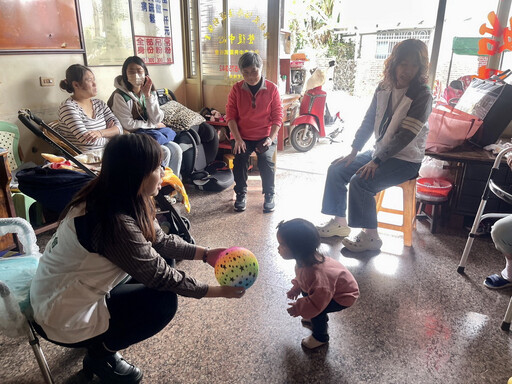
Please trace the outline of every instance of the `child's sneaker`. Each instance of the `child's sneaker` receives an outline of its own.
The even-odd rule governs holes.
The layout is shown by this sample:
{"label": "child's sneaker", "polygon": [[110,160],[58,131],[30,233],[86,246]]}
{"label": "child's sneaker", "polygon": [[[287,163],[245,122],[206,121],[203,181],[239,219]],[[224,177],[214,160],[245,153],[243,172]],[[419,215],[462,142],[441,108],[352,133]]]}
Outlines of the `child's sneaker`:
{"label": "child's sneaker", "polygon": [[325,238],[337,236],[341,237],[345,237],[349,235],[351,230],[348,226],[344,226],[339,224],[332,218],[329,222],[316,226],[320,236]]}
{"label": "child's sneaker", "polygon": [[303,339],[302,340],[301,345],[309,349],[314,349],[319,347],[327,343],[328,342],[322,342],[317,340],[311,335]]}
{"label": "child's sneaker", "polygon": [[376,236],[376,238],[372,237],[362,230],[360,233],[353,237],[349,238],[344,238],[341,243],[349,250],[353,252],[361,252],[371,250],[380,250],[382,244],[382,240]]}

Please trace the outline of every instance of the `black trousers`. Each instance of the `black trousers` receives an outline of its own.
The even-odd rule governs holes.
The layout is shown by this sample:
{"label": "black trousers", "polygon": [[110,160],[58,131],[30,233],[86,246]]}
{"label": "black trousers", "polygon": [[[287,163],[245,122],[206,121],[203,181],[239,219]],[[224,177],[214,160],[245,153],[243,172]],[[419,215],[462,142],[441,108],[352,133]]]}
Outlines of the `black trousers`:
{"label": "black trousers", "polygon": [[[321,342],[329,342],[328,328],[328,324],[329,319],[328,317],[328,313],[338,312],[348,307],[341,305],[334,300],[331,300],[327,307],[317,316],[311,319],[313,336],[315,339]],[[302,292],[302,296],[308,296],[306,292]]]}
{"label": "black trousers", "polygon": [[[246,151],[243,153],[236,154],[233,163],[233,170],[235,185],[234,189],[236,193],[247,193],[247,185],[249,161],[250,156],[254,151],[260,141],[254,141],[244,140],[246,147]],[[275,179],[275,164],[273,160],[273,157],[276,150],[276,144],[274,141],[267,151],[261,154],[256,152],[258,161],[258,167],[262,183],[262,193],[275,194],[275,187],[274,183]],[[235,141],[231,140],[232,149],[233,149]]]}
{"label": "black trousers", "polygon": [[111,316],[108,330],[104,333],[91,339],[71,344],[56,342],[48,338],[42,328],[37,324],[33,324],[36,331],[44,338],[51,342],[65,347],[76,348],[89,348],[102,343],[110,350],[115,351],[121,350],[153,336],[162,330],[172,319],[177,311],[178,303],[177,295],[173,292],[159,291],[151,289],[140,283],[127,283],[118,285],[110,292],[110,296],[107,300],[107,306]]}

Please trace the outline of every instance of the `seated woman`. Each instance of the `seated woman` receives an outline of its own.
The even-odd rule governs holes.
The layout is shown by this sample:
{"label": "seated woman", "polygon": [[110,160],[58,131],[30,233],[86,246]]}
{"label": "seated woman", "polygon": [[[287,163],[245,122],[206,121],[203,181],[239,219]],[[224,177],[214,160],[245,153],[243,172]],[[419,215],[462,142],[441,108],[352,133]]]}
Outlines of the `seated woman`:
{"label": "seated woman", "polygon": [[164,115],[159,106],[158,99],[154,86],[148,72],[146,65],[142,59],[136,56],[131,56],[126,59],[122,68],[122,75],[116,77],[114,84],[116,89],[110,98],[108,104],[119,120],[124,130],[133,133],[142,133],[149,134],[170,151],[170,159],[168,165],[176,175],[180,175],[182,156],[182,150],[178,144],[172,141],[176,134],[172,129],[165,126],[162,122]]}
{"label": "seated woman", "polygon": [[[375,196],[378,192],[401,183],[417,176],[424,154],[428,128],[427,121],[432,108],[432,95],[427,85],[428,57],[428,47],[419,40],[409,39],[401,42],[394,47],[390,56],[385,62],[384,79],[377,87],[370,106],[352,144],[352,153],[334,160],[329,167],[325,187],[322,206],[322,213],[335,216],[328,223],[317,227],[321,237],[343,236],[342,244],[348,249],[355,252],[380,249],[382,244],[377,231],[377,220]],[[375,140],[374,149],[358,154],[373,133]],[[362,228],[361,232],[351,238],[345,237],[350,234],[350,227]],[[348,224],[346,219],[347,201],[347,184],[349,184],[348,205]]]}
{"label": "seated woman", "polygon": [[[484,284],[487,288],[494,289],[500,289],[507,288],[512,286],[512,214],[496,221],[493,225],[491,231],[491,236],[497,250],[503,254],[505,258],[505,268],[499,273],[490,275],[484,280]],[[507,163],[512,170],[512,156],[507,156]]]}
{"label": "seated woman", "polygon": [[103,101],[94,98],[97,94],[95,79],[94,75],[90,69],[80,64],[73,64],[66,71],[66,78],[60,82],[60,88],[72,94],[71,96],[62,103],[59,109],[59,122],[58,129],[62,135],[77,147],[84,152],[103,148],[109,139],[117,135],[122,134],[122,129],[121,125],[110,109]]}
{"label": "seated woman", "polygon": [[177,295],[199,299],[205,297],[241,298],[245,292],[244,287],[210,286],[197,281],[186,273],[171,267],[174,259],[202,260],[211,264],[225,248],[209,249],[187,243],[178,236],[164,234],[156,219],[153,197],[157,195],[162,183],[161,150],[157,142],[147,135],[119,135],[110,141],[105,148],[100,174],[75,196],[63,213],[63,219],[41,258],[31,288],[31,302],[34,310],[35,328],[43,337],[59,345],[75,348],[88,348],[83,362],[84,370],[89,375],[96,374],[104,383],[138,383],[142,377],[141,370],[125,361],[117,351],[151,337],[163,329],[176,314],[178,302]]}

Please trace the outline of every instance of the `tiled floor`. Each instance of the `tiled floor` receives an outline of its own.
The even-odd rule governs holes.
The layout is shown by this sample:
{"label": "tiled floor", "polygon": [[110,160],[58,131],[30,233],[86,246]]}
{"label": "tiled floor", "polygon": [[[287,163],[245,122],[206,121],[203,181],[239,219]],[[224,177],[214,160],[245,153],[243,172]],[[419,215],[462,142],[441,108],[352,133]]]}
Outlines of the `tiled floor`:
{"label": "tiled floor", "polygon": [[[138,365],[144,372],[144,383],[383,383],[488,383],[505,384],[512,375],[512,336],[499,328],[512,291],[490,291],[481,284],[486,275],[500,271],[504,263],[489,238],[476,239],[464,277],[455,272],[468,234],[459,226],[444,228],[435,236],[430,233],[426,224],[420,222],[414,235],[412,248],[403,248],[401,235],[391,231],[381,231],[384,244],[381,253],[355,255],[343,250],[339,239],[326,241],[321,248],[328,255],[339,260],[349,268],[359,282],[362,297],[353,307],[330,316],[331,343],[312,352],[302,350],[300,340],[311,332],[301,326],[299,319],[288,316],[286,292],[293,276],[293,262],[281,259],[276,250],[275,227],[280,220],[301,217],[317,222],[321,221],[320,207],[326,167],[344,145],[320,143],[310,153],[300,154],[288,148],[278,156],[277,207],[275,213],[263,214],[259,179],[250,180],[247,212],[235,213],[232,209],[232,191],[209,193],[190,189],[192,233],[199,244],[211,246],[242,246],[252,250],[259,260],[260,274],[256,282],[241,300],[180,298],[180,306],[176,318],[159,335],[122,351],[127,360]],[[0,337],[0,383],[42,383],[35,360],[28,345],[22,341]],[[84,351],[64,349],[42,341],[43,347],[57,383],[87,383],[80,371]],[[213,269],[201,262],[180,262],[177,267],[202,281],[215,284]]]}

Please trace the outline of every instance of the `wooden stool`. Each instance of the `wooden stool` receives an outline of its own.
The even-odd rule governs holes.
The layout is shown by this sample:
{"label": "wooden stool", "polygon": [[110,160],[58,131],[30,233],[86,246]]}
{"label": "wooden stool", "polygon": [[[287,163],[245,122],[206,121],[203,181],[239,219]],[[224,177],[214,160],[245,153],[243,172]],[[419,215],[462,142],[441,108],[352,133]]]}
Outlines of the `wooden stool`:
{"label": "wooden stool", "polygon": [[402,216],[402,225],[392,224],[378,221],[378,227],[400,231],[404,234],[404,246],[412,246],[412,239],[413,221],[415,217],[416,209],[416,179],[412,179],[395,186],[402,189],[403,193],[403,210],[400,210],[392,208],[383,207],[382,204],[386,190],[379,192],[376,196],[376,207],[377,213],[382,212],[390,213]]}
{"label": "wooden stool", "polygon": [[[430,225],[430,230],[432,234],[436,233],[437,231],[438,220],[442,214],[442,205],[448,201],[448,196],[443,198],[433,197],[423,194],[416,193],[416,200],[419,204],[418,209],[416,213],[415,219],[426,218]],[[423,210],[429,205],[431,206],[431,213],[430,215]]]}

